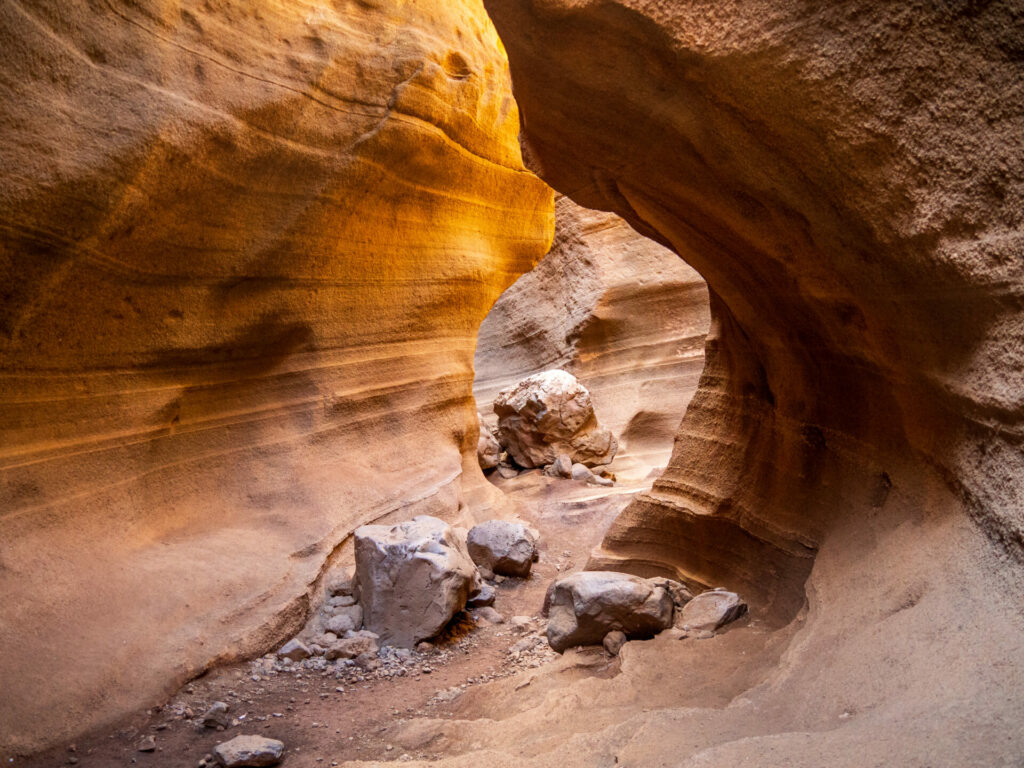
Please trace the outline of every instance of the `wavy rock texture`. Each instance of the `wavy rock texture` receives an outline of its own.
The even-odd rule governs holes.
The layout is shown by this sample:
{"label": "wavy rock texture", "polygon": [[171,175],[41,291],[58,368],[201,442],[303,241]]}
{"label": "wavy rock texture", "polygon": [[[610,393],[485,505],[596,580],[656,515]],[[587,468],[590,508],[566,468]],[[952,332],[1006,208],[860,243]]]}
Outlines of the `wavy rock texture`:
{"label": "wavy rock texture", "polygon": [[563,196],[557,196],[555,242],[543,260],[506,290],[481,325],[475,357],[476,378],[473,390],[482,413],[493,423],[492,404],[498,392],[539,371],[560,367],[574,374],[590,391],[599,421],[619,439],[615,472],[646,474],[652,466],[664,466],[671,450],[673,437],[699,379],[703,364],[703,348],[709,322],[707,291],[703,280],[672,251],[637,233],[615,214],[582,208]]}
{"label": "wavy rock texture", "polygon": [[549,250],[553,221],[551,192],[523,167],[517,138],[519,123],[502,48],[479,3],[329,2],[70,2],[43,0],[0,7],[0,293],[0,748],[32,750],[149,703],[215,661],[264,650],[305,618],[307,592],[333,551],[355,527],[397,510],[452,515],[460,506],[488,503],[475,455],[477,428],[471,392],[472,357],[478,325],[502,290]]}
{"label": "wavy rock texture", "polygon": [[[1024,75],[1019,6],[1012,3],[670,3],[653,0],[486,0],[508,52],[529,146],[543,177],[582,205],[613,210],[681,255],[708,280],[713,318],[706,372],[680,429],[671,465],[649,494],[634,502],[613,525],[593,563],[737,588],[760,620],[784,624],[807,605],[807,619],[777,670],[712,744],[671,737],[690,765],[727,763],[865,765],[877,760],[930,765],[1001,764],[1022,751],[1024,648],[1020,607],[1024,536],[1024,319],[1024,138]],[[768,729],[757,712],[776,712]]]}

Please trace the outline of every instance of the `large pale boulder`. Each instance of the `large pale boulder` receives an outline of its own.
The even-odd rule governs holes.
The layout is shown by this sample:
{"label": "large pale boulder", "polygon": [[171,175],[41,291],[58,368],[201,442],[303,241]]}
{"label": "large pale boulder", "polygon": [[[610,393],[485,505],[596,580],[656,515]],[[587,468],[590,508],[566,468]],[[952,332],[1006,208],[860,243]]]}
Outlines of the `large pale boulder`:
{"label": "large pale boulder", "polygon": [[617,452],[617,441],[610,431],[598,423],[589,391],[571,374],[557,368],[527,377],[516,385],[499,393],[492,406],[499,418],[498,439],[518,465],[530,468],[550,464],[564,453],[574,461],[591,466],[609,463]]}
{"label": "large pale boulder", "polygon": [[470,556],[477,565],[501,575],[524,578],[529,575],[531,567],[537,556],[536,540],[524,524],[513,521],[491,520],[475,526],[470,530],[467,539],[467,545]]}
{"label": "large pale boulder", "polygon": [[628,638],[649,637],[671,626],[673,617],[673,601],[667,590],[651,581],[625,573],[594,571],[582,571],[555,581],[551,591],[548,624],[546,632],[549,645],[559,653],[572,646],[601,643],[609,632],[622,631]]}
{"label": "large pale boulder", "polygon": [[362,526],[355,531],[356,582],[365,628],[379,635],[381,644],[412,648],[417,642],[435,636],[480,588],[480,576],[461,539],[450,525],[435,517],[419,516],[411,520],[393,526],[381,525]]}

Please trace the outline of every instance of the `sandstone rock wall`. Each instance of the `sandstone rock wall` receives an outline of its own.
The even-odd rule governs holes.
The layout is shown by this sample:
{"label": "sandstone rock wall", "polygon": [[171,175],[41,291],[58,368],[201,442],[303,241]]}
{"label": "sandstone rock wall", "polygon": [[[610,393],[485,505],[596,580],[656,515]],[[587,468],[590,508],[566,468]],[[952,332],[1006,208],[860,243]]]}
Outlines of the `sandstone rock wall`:
{"label": "sandstone rock wall", "polygon": [[[1019,716],[1021,699],[1009,681],[1022,675],[1019,602],[1024,558],[1024,454],[1020,450],[1024,412],[1024,261],[1024,165],[1021,12],[1019,3],[847,3],[486,0],[509,54],[529,147],[543,178],[584,206],[613,210],[684,257],[708,282],[713,317],[706,370],[679,432],[671,465],[650,493],[634,502],[613,526],[594,562],[644,573],[667,572],[700,584],[736,587],[761,617],[781,624],[807,609],[807,623],[754,709],[781,713],[771,732],[738,711],[726,746],[710,745],[692,764],[740,762],[755,754],[760,764],[807,764],[807,734],[814,732],[814,762],[863,766],[868,753],[954,765],[978,759],[995,766],[1024,742],[1020,728],[1001,729],[999,749],[980,732]],[[1015,659],[993,680],[990,664]],[[870,710],[871,720],[838,721]]]}
{"label": "sandstone rock wall", "polygon": [[400,508],[446,515],[482,496],[471,389],[472,357],[478,325],[502,290],[549,250],[553,220],[550,190],[522,167],[518,120],[501,46],[479,2],[141,2],[41,0],[0,6],[0,637],[0,750],[31,750],[149,703],[215,661],[260,651],[302,622],[307,591],[336,547],[354,528]]}
{"label": "sandstone rock wall", "polygon": [[703,344],[709,321],[706,285],[696,272],[665,247],[638,234],[615,214],[581,208],[565,196],[556,197],[556,234],[552,249],[535,268],[518,279],[498,300],[481,326],[475,356],[476,377],[474,391],[480,411],[493,420],[490,407],[497,393],[534,373],[557,367],[573,373],[590,390],[598,417],[620,441],[617,467],[665,465],[677,426],[696,387],[703,364]]}

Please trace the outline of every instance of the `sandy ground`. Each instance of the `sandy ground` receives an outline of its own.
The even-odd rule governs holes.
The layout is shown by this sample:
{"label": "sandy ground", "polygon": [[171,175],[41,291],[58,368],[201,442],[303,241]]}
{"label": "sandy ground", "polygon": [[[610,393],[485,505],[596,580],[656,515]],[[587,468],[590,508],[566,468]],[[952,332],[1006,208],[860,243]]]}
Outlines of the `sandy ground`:
{"label": "sandy ground", "polygon": [[[432,733],[427,744],[394,744],[388,736],[414,717],[470,719],[486,713],[490,681],[518,674],[517,687],[529,686],[537,676],[528,672],[556,672],[560,681],[589,676],[614,676],[619,662],[598,649],[558,657],[543,643],[518,658],[508,650],[520,640],[543,632],[540,610],[547,585],[558,575],[582,568],[612,519],[637,491],[648,486],[651,480],[624,482],[612,489],[589,487],[572,481],[548,478],[534,471],[509,480],[493,480],[516,501],[521,516],[542,531],[541,556],[528,580],[509,579],[496,586],[496,610],[509,619],[515,616],[533,617],[532,625],[520,629],[510,621],[496,626],[464,614],[458,628],[428,653],[417,653],[391,678],[360,673],[336,676],[335,669],[270,672],[257,661],[214,669],[176,692],[164,706],[139,713],[113,728],[78,739],[77,743],[9,763],[24,766],[152,766],[193,768],[218,743],[241,733],[255,733],[282,740],[286,747],[286,766],[330,766],[352,760],[385,760],[436,759],[445,756],[445,741]],[[196,727],[188,717],[199,718],[213,700],[229,703],[231,716],[239,723],[222,731]],[[145,754],[136,748],[148,734],[154,737],[157,750]]]}

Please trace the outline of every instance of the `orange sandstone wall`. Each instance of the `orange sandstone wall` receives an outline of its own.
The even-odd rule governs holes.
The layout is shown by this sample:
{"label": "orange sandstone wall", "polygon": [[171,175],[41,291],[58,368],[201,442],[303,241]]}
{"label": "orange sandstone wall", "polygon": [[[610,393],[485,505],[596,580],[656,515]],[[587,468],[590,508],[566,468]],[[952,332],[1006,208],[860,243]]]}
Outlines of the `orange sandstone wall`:
{"label": "orange sandstone wall", "polygon": [[502,47],[479,2],[99,2],[44,0],[0,6],[0,602],[0,749],[35,749],[145,705],[215,661],[263,650],[304,618],[306,595],[333,551],[354,527],[398,509],[447,513],[488,500],[475,460],[476,424],[470,387],[477,327],[501,291],[549,250],[553,225],[551,191],[523,167],[517,138],[519,122]]}
{"label": "orange sandstone wall", "polygon": [[[485,0],[507,48],[529,149],[543,178],[584,206],[612,210],[677,252],[707,280],[712,314],[705,373],[678,433],[671,466],[613,525],[591,565],[679,575],[697,585],[734,587],[750,599],[755,620],[802,626],[776,674],[756,693],[757,711],[736,710],[735,743],[681,764],[1003,764],[1022,749],[1024,537],[1024,206],[1024,73],[1019,2],[939,3],[662,2],[658,0]],[[666,733],[665,752],[688,746]],[[758,717],[778,713],[769,733]]]}

